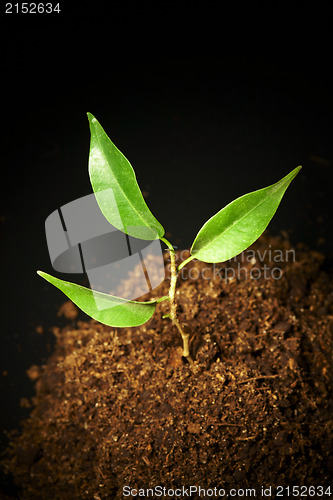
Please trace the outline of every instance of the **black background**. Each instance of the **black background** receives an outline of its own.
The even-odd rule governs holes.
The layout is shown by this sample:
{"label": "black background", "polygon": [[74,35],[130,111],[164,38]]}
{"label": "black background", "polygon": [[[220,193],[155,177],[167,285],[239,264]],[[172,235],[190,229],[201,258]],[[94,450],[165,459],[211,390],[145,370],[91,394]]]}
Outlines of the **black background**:
{"label": "black background", "polygon": [[[331,256],[333,248],[331,235],[332,127],[333,113],[331,63],[331,43],[328,36],[329,12],[324,3],[308,13],[297,1],[284,11],[259,2],[246,11],[238,7],[232,12],[219,9],[219,2],[175,4],[167,1],[152,5],[142,2],[108,2],[107,6],[87,3],[69,7],[60,2],[61,14],[27,15],[1,13],[1,193],[0,224],[1,248],[1,417],[3,430],[16,427],[20,417],[29,411],[19,408],[19,397],[33,395],[33,387],[24,374],[30,365],[44,363],[52,350],[53,338],[49,328],[62,322],[55,313],[65,297],[36,275],[37,268],[52,273],[44,232],[44,220],[55,208],[92,192],[88,175],[89,131],[86,111],[93,113],[117,146],[132,163],[141,189],[148,193],[147,203],[153,213],[171,235],[169,239],[179,247],[188,247],[204,222],[236,197],[275,182],[299,164],[304,167],[288,190],[269,228],[272,235],[287,230],[293,243],[303,242]],[[44,336],[35,332],[36,325],[44,326]],[[7,441],[3,432],[0,440]]]}

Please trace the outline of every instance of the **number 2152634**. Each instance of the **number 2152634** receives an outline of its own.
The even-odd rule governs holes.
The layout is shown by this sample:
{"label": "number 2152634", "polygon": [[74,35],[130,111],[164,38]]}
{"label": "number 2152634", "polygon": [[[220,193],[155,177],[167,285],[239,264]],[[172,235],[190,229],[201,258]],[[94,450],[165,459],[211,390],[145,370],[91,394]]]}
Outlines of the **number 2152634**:
{"label": "number 2152634", "polygon": [[60,13],[61,11],[60,7],[60,3],[55,4],[51,3],[30,3],[25,2],[21,3],[5,3],[5,14],[43,14]]}

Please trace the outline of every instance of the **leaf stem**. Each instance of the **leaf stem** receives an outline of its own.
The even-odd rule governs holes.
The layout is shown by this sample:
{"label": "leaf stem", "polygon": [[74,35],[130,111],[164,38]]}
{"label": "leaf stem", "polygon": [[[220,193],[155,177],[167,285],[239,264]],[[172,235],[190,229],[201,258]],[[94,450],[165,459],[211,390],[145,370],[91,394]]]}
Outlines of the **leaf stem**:
{"label": "leaf stem", "polygon": [[189,257],[182,262],[178,267],[177,270],[178,272],[188,263],[195,258],[193,255],[189,255],[191,256]]}
{"label": "leaf stem", "polygon": [[166,238],[162,237],[160,237],[160,240],[164,242],[166,244],[170,251],[172,251],[170,250],[174,251],[174,249],[172,245]]}
{"label": "leaf stem", "polygon": [[190,355],[189,348],[189,333],[185,332],[182,326],[177,317],[177,305],[175,300],[176,286],[178,275],[175,258],[175,251],[171,243],[164,238],[159,238],[167,245],[169,249],[170,257],[170,269],[171,275],[169,292],[170,308],[170,314],[169,316],[172,322],[177,328],[181,335],[183,342],[183,356],[186,357],[191,365],[194,363]]}
{"label": "leaf stem", "polygon": [[164,296],[158,299],[156,299],[156,303],[159,303],[165,300],[169,300],[169,295],[165,296]]}

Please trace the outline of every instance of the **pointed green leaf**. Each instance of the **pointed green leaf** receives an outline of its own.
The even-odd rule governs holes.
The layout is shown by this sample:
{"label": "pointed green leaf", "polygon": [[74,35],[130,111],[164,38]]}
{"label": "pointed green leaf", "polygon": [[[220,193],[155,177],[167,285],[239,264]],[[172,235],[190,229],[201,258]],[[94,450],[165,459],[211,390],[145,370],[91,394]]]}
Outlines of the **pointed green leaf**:
{"label": "pointed green leaf", "polygon": [[145,302],[130,301],[86,288],[79,285],[61,280],[41,271],[36,271],[39,275],[59,289],[83,311],[91,317],[104,324],[115,327],[130,327],[142,325],[150,319],[155,310],[157,301]]}
{"label": "pointed green leaf", "polygon": [[193,243],[191,250],[191,255],[201,261],[210,263],[223,262],[236,256],[249,247],[264,231],[274,215],[285,192],[290,183],[300,171],[301,167],[297,167],[286,176],[273,185],[247,194],[233,201],[206,222],[197,235]]}
{"label": "pointed green leaf", "polygon": [[134,171],[130,163],[111,141],[97,120],[92,114],[88,113],[91,135],[89,162],[89,173],[92,186],[98,204],[105,217],[113,226],[131,236],[145,240],[153,240],[164,236],[164,229],[152,214],[148,208],[138,185]]}

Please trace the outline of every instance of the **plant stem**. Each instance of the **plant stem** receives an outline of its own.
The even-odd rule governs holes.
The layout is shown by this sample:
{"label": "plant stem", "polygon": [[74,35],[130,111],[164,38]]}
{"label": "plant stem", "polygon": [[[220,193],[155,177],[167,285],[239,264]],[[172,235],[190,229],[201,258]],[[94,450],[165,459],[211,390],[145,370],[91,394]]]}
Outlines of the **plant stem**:
{"label": "plant stem", "polygon": [[183,342],[183,356],[187,358],[191,365],[193,362],[189,352],[189,333],[186,333],[183,328],[177,317],[177,306],[175,298],[176,289],[176,285],[178,276],[177,268],[175,258],[175,251],[173,247],[164,237],[160,239],[168,246],[170,255],[170,269],[171,275],[169,292],[170,308],[170,318],[172,322],[177,328],[181,335]]}
{"label": "plant stem", "polygon": [[178,271],[179,272],[182,267],[183,267],[189,262],[194,259],[194,255],[193,257],[192,255],[186,259],[179,265],[177,269]]}

